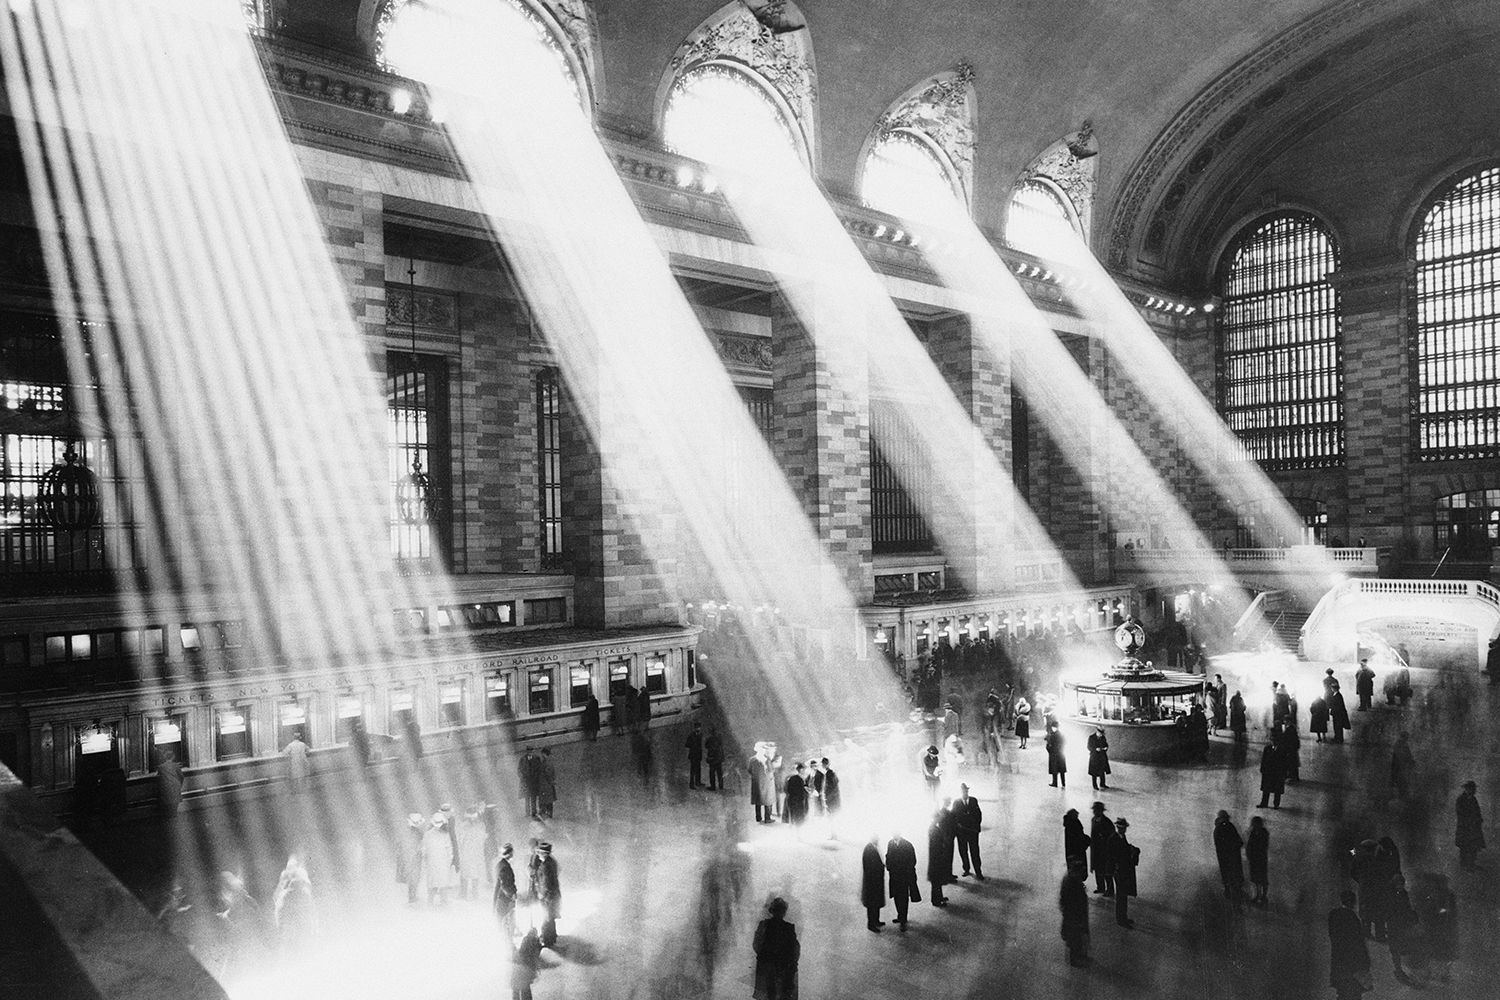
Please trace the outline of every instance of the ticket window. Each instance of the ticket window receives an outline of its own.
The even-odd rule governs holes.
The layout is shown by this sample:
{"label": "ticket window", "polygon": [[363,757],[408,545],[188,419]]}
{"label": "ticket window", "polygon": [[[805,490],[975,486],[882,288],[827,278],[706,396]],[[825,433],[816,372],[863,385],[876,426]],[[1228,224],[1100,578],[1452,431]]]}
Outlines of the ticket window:
{"label": "ticket window", "polygon": [[574,664],[570,669],[570,708],[580,708],[585,706],[592,693],[593,667],[591,663]]}
{"label": "ticket window", "polygon": [[665,657],[660,654],[654,654],[646,660],[646,689],[650,695],[661,695],[667,693],[666,668]]}
{"label": "ticket window", "polygon": [[609,690],[611,699],[631,694],[630,675],[630,661],[626,659],[610,660],[609,670],[610,674],[610,685]]}
{"label": "ticket window", "polygon": [[697,675],[697,658],[694,650],[689,649],[685,651],[686,664],[686,681],[688,690],[692,690],[696,687],[698,682]]}
{"label": "ticket window", "polygon": [[251,735],[251,711],[249,706],[238,705],[218,708],[215,713],[215,741],[216,759],[221,761],[250,757],[253,751]]}
{"label": "ticket window", "polygon": [[390,700],[389,730],[392,736],[402,737],[421,734],[416,715],[415,690],[408,688],[398,688],[391,691]]}
{"label": "ticket window", "polygon": [[441,727],[455,728],[464,726],[466,722],[465,718],[464,701],[465,686],[463,680],[453,680],[439,685],[439,723]]}
{"label": "ticket window", "polygon": [[365,709],[363,697],[356,694],[345,694],[338,697],[336,706],[335,741],[342,744],[347,744],[353,741],[356,730],[361,729],[364,724]]}
{"label": "ticket window", "polygon": [[[119,795],[123,796],[123,775],[119,772],[120,762],[119,739],[116,725],[95,723],[80,728],[77,734],[74,779],[75,809],[82,814],[90,814],[97,808],[109,809],[111,796],[106,775],[116,774]],[[122,796],[119,803],[123,807]]]}
{"label": "ticket window", "polygon": [[529,713],[533,715],[550,713],[554,711],[553,671],[549,669],[533,670],[529,675],[528,707]]}
{"label": "ticket window", "polygon": [[163,760],[174,759],[184,767],[190,766],[187,742],[185,736],[187,729],[186,715],[178,714],[165,717],[152,719],[148,723],[148,737],[149,741],[148,762],[149,769],[154,771]]}
{"label": "ticket window", "polygon": [[511,686],[511,675],[507,673],[487,677],[485,699],[487,720],[494,721],[510,718],[514,711]]}
{"label": "ticket window", "polygon": [[295,739],[301,739],[304,743],[311,744],[307,703],[298,699],[281,702],[277,707],[278,719],[277,748],[284,748]]}

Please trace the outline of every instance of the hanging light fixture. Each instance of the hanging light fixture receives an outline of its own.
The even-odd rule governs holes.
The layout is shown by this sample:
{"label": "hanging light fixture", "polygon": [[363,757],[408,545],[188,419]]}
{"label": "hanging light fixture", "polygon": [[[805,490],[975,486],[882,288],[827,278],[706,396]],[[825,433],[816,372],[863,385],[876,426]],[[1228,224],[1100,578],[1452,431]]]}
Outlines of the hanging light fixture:
{"label": "hanging light fixture", "polygon": [[71,440],[64,453],[63,460],[43,474],[39,482],[37,499],[39,515],[44,522],[57,529],[71,532],[88,529],[99,523],[101,512],[100,496],[96,476],[81,461],[74,444]]}
{"label": "hanging light fixture", "polygon": [[[397,484],[396,497],[399,516],[405,524],[425,524],[434,520],[434,487],[430,476],[423,470],[420,452],[414,452],[411,472]],[[416,346],[416,306],[414,257],[409,262],[409,317],[411,368],[414,375],[420,371]]]}

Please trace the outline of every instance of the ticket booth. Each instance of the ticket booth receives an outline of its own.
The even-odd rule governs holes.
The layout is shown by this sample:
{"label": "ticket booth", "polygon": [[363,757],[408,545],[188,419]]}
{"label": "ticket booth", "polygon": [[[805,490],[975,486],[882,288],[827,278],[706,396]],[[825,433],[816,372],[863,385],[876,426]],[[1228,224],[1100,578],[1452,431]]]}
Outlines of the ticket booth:
{"label": "ticket booth", "polygon": [[307,702],[299,698],[283,700],[277,706],[277,736],[276,747],[280,749],[285,747],[295,739],[300,739],[311,746],[311,737]]}
{"label": "ticket booth", "polygon": [[253,752],[251,729],[251,711],[249,705],[233,705],[219,707],[215,712],[215,759],[221,761],[232,760],[250,757]]}
{"label": "ticket booth", "polygon": [[111,777],[117,775],[120,779],[118,793],[123,796],[123,771],[120,766],[120,751],[117,724],[94,720],[91,724],[79,727],[76,732],[74,774],[75,811],[85,816],[110,809],[115,790],[111,786]]}
{"label": "ticket booth", "polygon": [[335,726],[335,742],[345,744],[353,743],[357,733],[363,733],[365,725],[365,702],[362,695],[355,693],[344,693],[337,696]]}
{"label": "ticket booth", "polygon": [[147,769],[154,771],[163,760],[174,759],[184,767],[191,766],[188,743],[185,737],[187,730],[187,719],[184,713],[149,719],[147,729],[148,746]]}

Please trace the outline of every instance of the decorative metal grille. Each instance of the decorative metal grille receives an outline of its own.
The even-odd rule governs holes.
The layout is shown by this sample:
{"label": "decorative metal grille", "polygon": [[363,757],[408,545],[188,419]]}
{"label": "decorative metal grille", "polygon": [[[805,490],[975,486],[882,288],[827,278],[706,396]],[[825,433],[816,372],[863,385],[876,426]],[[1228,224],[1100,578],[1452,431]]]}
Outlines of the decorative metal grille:
{"label": "decorative metal grille", "polygon": [[1338,253],[1329,234],[1316,219],[1304,213],[1285,213],[1259,223],[1231,246],[1222,286],[1223,304],[1219,317],[1220,409],[1230,428],[1238,435],[1250,456],[1269,469],[1299,469],[1340,465],[1344,459],[1341,334],[1338,293],[1328,279],[1338,266]]}
{"label": "decorative metal grille", "polygon": [[1457,183],[1428,213],[1418,237],[1414,329],[1417,381],[1414,427],[1419,460],[1490,458],[1500,454],[1500,299],[1500,170],[1499,166],[1476,173]]}
{"label": "decorative metal grille", "polygon": [[[433,557],[445,551],[447,521],[442,499],[447,496],[448,443],[447,430],[447,381],[446,362],[443,358],[392,351],[388,356],[387,409],[389,436],[390,513],[389,520],[392,556],[404,571],[430,570]],[[403,504],[403,494],[408,491],[414,461],[419,461],[432,483],[431,493],[426,504]]]}
{"label": "decorative metal grille", "polygon": [[556,370],[548,369],[539,373],[536,380],[539,503],[541,560],[543,568],[556,568],[563,564],[562,452],[561,439],[561,387]]}
{"label": "decorative metal grille", "polygon": [[892,407],[872,399],[870,408],[871,428],[870,437],[872,548],[875,553],[926,551],[933,549],[932,533],[916,498],[931,499],[934,494],[931,471],[918,443],[906,430]]}

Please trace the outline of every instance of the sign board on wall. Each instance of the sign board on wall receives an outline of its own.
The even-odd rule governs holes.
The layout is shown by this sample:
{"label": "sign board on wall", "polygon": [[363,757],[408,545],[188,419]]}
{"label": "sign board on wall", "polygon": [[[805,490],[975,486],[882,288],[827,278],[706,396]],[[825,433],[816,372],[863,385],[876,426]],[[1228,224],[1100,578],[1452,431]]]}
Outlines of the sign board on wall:
{"label": "sign board on wall", "polygon": [[1477,657],[1478,633],[1474,626],[1435,618],[1407,616],[1390,616],[1364,620],[1356,626],[1360,634],[1368,633],[1378,636],[1395,649],[1402,650],[1410,666],[1418,668],[1477,670],[1484,665]]}

